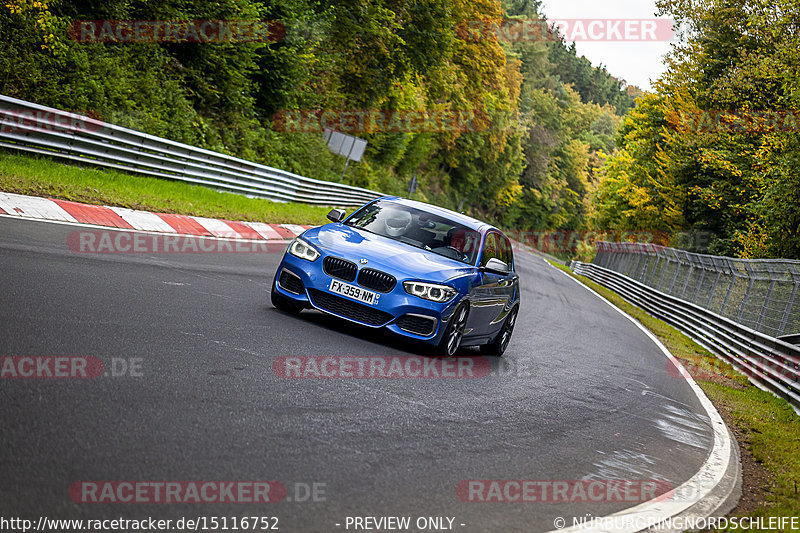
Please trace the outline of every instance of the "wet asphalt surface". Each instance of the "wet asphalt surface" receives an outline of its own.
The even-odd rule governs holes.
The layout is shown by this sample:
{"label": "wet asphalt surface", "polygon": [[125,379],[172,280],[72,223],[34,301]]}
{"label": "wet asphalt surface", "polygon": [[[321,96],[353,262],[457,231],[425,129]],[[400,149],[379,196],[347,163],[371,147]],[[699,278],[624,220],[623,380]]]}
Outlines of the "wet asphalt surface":
{"label": "wet asphalt surface", "polygon": [[[76,227],[0,217],[0,356],[91,356],[103,361],[105,375],[89,379],[0,379],[0,515],[33,518],[120,518],[277,517],[280,531],[355,531],[351,517],[409,516],[410,530],[501,531],[548,531],[557,517],[602,516],[639,503],[613,501],[499,502],[468,501],[479,493],[459,491],[470,480],[655,480],[674,487],[691,477],[705,460],[714,438],[702,408],[686,382],[668,371],[667,359],[645,334],[612,308],[534,255],[517,251],[516,259],[522,287],[522,307],[510,347],[503,358],[478,359],[470,350],[458,355],[489,366],[479,377],[460,379],[309,379],[281,377],[274,364],[282,358],[314,356],[424,358],[426,353],[380,332],[358,328],[313,310],[294,316],[275,310],[269,302],[269,285],[282,253],[172,254],[83,254],[71,252],[65,243]],[[286,498],[270,503],[75,503],[69,486],[82,481],[205,481],[275,481],[287,489]],[[442,525],[419,522],[419,517],[446,517]],[[305,489],[316,485],[316,498]]]}

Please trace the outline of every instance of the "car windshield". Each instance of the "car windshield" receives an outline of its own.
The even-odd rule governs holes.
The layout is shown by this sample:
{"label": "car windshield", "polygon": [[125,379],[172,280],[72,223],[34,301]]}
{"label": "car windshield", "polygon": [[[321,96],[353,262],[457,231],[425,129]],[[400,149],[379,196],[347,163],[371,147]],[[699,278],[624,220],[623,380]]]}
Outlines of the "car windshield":
{"label": "car windshield", "polygon": [[422,210],[389,201],[377,201],[362,208],[352,215],[345,224],[362,229],[447,257],[469,264],[474,264],[480,244],[480,233],[451,220]]}

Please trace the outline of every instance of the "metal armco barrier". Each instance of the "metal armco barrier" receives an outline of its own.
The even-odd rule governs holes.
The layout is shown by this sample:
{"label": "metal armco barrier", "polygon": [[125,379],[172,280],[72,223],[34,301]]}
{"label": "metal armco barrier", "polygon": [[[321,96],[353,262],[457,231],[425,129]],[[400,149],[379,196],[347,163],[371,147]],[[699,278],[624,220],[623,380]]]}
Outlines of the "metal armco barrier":
{"label": "metal armco barrier", "polygon": [[361,205],[382,195],[378,192],[337,183],[315,180],[224,154],[203,149],[146,134],[83,116],[0,95],[0,147],[86,164],[99,166],[166,179],[176,180],[230,192],[282,202],[290,202],[347,207]]}
{"label": "metal armco barrier", "polygon": [[572,261],[570,267],[574,272],[618,293],[628,301],[682,331],[703,346],[744,373],[753,383],[769,390],[788,401],[800,413],[800,348],[740,324],[695,304],[657,290],[629,277],[598,265]]}
{"label": "metal armco barrier", "polygon": [[593,263],[628,276],[651,287],[714,312],[740,324],[774,337],[789,336],[800,333],[800,261],[779,259],[744,259],[695,253],[648,243],[627,243],[597,242],[598,251]]}

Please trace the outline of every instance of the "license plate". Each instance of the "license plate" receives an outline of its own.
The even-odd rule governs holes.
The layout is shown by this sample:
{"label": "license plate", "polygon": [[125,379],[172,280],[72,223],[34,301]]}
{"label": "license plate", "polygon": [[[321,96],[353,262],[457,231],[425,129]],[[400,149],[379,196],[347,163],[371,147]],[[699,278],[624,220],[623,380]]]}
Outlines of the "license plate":
{"label": "license plate", "polygon": [[330,292],[338,294],[360,302],[372,305],[376,302],[376,293],[368,291],[356,286],[340,282],[332,279],[329,288]]}

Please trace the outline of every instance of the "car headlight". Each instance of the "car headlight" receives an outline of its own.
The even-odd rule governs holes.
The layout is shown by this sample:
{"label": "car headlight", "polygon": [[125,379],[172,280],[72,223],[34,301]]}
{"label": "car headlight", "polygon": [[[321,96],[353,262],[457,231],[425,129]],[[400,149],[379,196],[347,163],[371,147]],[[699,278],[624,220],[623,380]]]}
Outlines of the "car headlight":
{"label": "car headlight", "polygon": [[320,253],[309,244],[299,238],[296,238],[289,247],[288,252],[299,258],[313,262],[320,257]]}
{"label": "car headlight", "polygon": [[404,288],[406,292],[412,295],[428,300],[441,303],[451,300],[458,293],[455,289],[449,286],[419,282],[408,281],[403,283]]}

